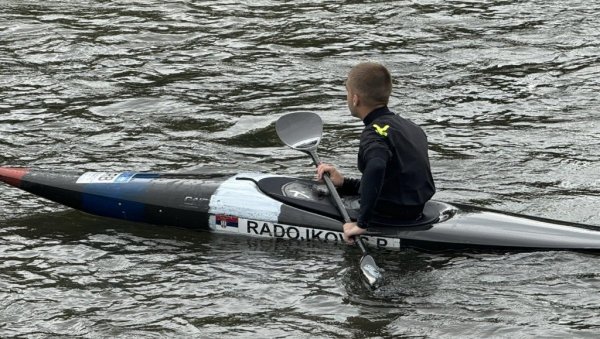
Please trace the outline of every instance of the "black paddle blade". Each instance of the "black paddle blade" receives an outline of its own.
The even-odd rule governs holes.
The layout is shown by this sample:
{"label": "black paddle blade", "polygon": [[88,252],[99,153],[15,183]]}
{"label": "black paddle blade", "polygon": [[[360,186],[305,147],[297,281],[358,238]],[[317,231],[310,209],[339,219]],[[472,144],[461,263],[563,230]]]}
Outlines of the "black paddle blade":
{"label": "black paddle blade", "polygon": [[364,278],[370,287],[375,288],[380,287],[383,283],[383,276],[382,271],[377,265],[371,255],[365,254],[361,259],[360,263],[360,267]]}
{"label": "black paddle blade", "polygon": [[316,150],[322,136],[323,126],[321,118],[317,114],[309,112],[297,112],[293,113],[287,114],[279,118],[276,123],[276,131],[280,139],[288,146],[297,150],[308,152]]}

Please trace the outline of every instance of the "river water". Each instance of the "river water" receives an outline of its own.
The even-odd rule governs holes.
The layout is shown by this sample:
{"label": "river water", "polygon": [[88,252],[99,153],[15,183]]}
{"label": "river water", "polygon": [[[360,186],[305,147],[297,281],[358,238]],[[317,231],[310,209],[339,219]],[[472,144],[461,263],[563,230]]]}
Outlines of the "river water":
{"label": "river water", "polygon": [[[596,225],[600,214],[600,41],[600,2],[575,0],[467,1],[156,1],[52,1],[0,0],[0,164],[51,169],[193,171],[228,173],[251,170],[309,177],[314,174],[309,158],[282,146],[273,129],[277,117],[294,111],[312,111],[324,118],[325,134],[319,152],[323,160],[335,163],[348,174],[358,174],[354,164],[361,124],[347,113],[343,81],[351,65],[369,59],[387,64],[396,80],[390,108],[421,125],[429,135],[431,160],[438,190],[435,199]],[[0,337],[59,337],[220,337],[375,338],[597,337],[600,330],[600,259],[596,254],[569,252],[496,253],[373,252],[378,264],[386,269],[386,285],[371,292],[359,282],[356,266],[359,250],[341,245],[248,239],[122,222],[88,216],[3,185],[0,189]]]}

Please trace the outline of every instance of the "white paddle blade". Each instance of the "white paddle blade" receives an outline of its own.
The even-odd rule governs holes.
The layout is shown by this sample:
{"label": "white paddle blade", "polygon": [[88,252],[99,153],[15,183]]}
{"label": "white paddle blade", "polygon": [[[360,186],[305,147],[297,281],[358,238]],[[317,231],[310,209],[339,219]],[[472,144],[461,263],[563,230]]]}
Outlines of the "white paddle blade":
{"label": "white paddle blade", "polygon": [[276,131],[280,139],[288,146],[297,150],[304,151],[308,151],[315,150],[320,142],[322,136],[323,126],[321,118],[317,114],[309,112],[297,112],[288,114],[287,114],[279,118],[276,123]]}
{"label": "white paddle blade", "polygon": [[383,276],[382,271],[377,265],[374,260],[371,256],[367,254],[362,257],[360,263],[360,267],[364,278],[370,287],[375,288],[380,287],[383,283]]}

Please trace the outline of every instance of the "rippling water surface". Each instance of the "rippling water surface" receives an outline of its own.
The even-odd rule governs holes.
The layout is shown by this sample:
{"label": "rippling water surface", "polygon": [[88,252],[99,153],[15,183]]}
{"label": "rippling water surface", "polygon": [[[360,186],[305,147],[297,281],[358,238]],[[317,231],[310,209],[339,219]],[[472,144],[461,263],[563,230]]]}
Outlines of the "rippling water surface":
{"label": "rippling water surface", "polygon": [[[373,60],[387,64],[396,80],[390,108],[422,125],[428,134],[438,199],[597,225],[600,212],[600,23],[600,4],[593,1],[251,1],[0,1],[0,164],[54,169],[195,171],[208,169],[222,174],[250,170],[309,176],[314,172],[307,157],[281,146],[273,127],[278,116],[299,110],[319,113],[325,122],[325,136],[319,151],[323,160],[334,162],[350,174],[356,174],[355,157],[361,123],[348,115],[342,81],[350,67],[358,61]],[[598,255],[572,252],[470,253],[375,252],[378,263],[386,269],[387,284],[373,293],[362,286],[356,273],[357,250],[330,244],[262,241],[127,223],[84,215],[5,186],[0,186],[0,336],[5,337],[362,337],[596,337],[600,329],[600,274]]]}

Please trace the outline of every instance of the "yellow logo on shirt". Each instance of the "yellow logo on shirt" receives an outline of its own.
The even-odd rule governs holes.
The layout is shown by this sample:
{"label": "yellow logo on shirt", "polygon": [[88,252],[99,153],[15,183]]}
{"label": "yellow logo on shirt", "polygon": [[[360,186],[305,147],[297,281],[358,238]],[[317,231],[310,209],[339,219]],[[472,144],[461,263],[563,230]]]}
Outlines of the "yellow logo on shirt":
{"label": "yellow logo on shirt", "polygon": [[373,126],[375,129],[376,133],[384,137],[387,137],[388,134],[387,131],[389,129],[389,125],[385,125],[384,127],[380,127],[379,125],[375,124],[373,124]]}

